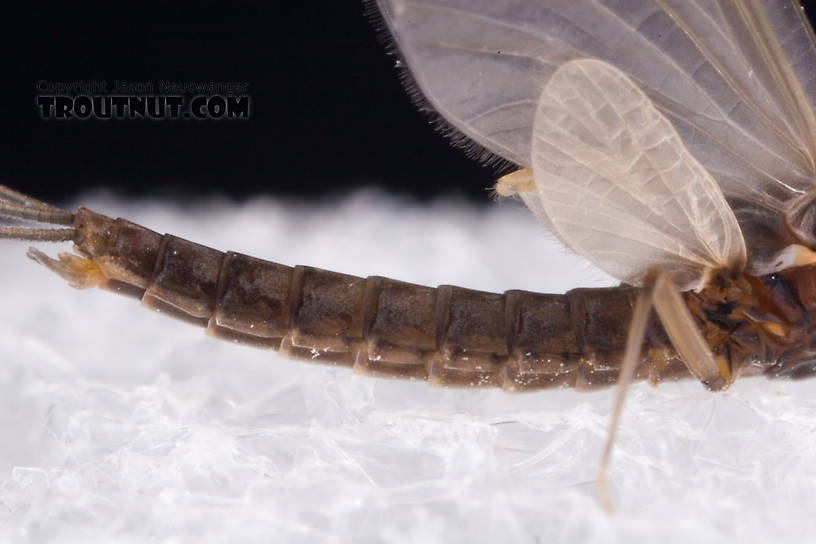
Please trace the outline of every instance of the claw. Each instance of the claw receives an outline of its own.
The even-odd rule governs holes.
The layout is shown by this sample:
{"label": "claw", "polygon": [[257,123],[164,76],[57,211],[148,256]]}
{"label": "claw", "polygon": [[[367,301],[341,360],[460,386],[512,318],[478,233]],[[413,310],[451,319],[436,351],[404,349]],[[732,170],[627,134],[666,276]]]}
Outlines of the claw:
{"label": "claw", "polygon": [[36,248],[29,248],[27,256],[36,262],[46,267],[63,278],[74,288],[82,289],[99,286],[105,283],[106,279],[99,267],[93,260],[68,253],[60,253],[57,260],[52,258]]}

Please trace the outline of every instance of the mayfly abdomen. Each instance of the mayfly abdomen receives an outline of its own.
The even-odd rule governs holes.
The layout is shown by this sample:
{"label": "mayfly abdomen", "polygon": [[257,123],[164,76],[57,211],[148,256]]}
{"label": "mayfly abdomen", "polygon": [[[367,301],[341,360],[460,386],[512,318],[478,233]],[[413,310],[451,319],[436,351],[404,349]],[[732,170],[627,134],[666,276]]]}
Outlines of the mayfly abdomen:
{"label": "mayfly abdomen", "polygon": [[[304,266],[291,267],[231,252],[224,253],[171,235],[163,235],[122,219],[114,220],[81,207],[76,216],[77,248],[95,264],[84,268],[98,272],[93,283],[111,290],[140,297],[147,306],[205,327],[214,337],[275,349],[293,358],[348,367],[363,374],[428,380],[432,385],[473,387],[495,386],[514,391],[572,386],[583,390],[616,382],[637,288],[576,289],[560,296],[513,290],[497,294],[444,285],[435,289],[376,276],[365,278]],[[652,321],[645,343],[645,357],[635,377],[654,381],[689,375],[657,321]]]}

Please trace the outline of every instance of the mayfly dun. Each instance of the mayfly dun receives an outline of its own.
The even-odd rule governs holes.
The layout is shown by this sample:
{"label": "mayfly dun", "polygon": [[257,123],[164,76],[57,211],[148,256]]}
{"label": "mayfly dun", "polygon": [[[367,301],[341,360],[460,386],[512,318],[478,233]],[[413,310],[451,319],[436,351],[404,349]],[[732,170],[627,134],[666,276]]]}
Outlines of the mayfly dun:
{"label": "mayfly dun", "polygon": [[80,288],[97,286],[138,297],[142,303],[205,327],[212,336],[278,349],[289,356],[348,367],[365,374],[422,379],[439,386],[496,386],[515,391],[568,386],[586,388],[621,383],[608,444],[613,437],[626,385],[634,379],[660,380],[694,376],[712,390],[722,390],[740,376],[801,377],[816,372],[813,339],[816,304],[816,113],[816,39],[797,0],[672,1],[376,0],[377,9],[420,101],[436,112],[457,140],[521,168],[496,183],[498,195],[517,195],[566,246],[624,283],[613,289],[577,289],[560,296],[517,291],[494,294],[450,286],[431,288],[378,277],[361,278],[303,266],[293,268],[230,252],[225,253],[82,208],[71,214],[4,187],[0,191],[0,214],[10,218],[44,223],[53,227],[1,227],[0,236],[17,240],[73,241],[76,253],[53,259],[33,248],[28,255]]}

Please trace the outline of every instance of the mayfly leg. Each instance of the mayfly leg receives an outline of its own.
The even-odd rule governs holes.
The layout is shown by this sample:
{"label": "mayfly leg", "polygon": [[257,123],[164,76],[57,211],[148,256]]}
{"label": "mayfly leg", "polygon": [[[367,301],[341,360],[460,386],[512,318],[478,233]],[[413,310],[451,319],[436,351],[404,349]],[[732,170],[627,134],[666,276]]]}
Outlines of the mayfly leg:
{"label": "mayfly leg", "polygon": [[695,323],[676,286],[666,274],[659,270],[652,270],[647,276],[636,302],[627,336],[626,350],[621,364],[615,401],[599,470],[598,489],[601,503],[605,510],[612,513],[613,507],[608,491],[607,475],[613,445],[627,391],[639,362],[651,311],[655,309],[666,332],[691,373],[712,390],[726,389],[732,378],[728,363],[722,358],[715,358]]}
{"label": "mayfly leg", "polygon": [[493,189],[497,197],[509,197],[517,195],[521,193],[535,190],[535,185],[534,178],[531,170],[527,169],[521,169],[501,177],[495,184]]}
{"label": "mayfly leg", "polygon": [[643,289],[637,299],[627,337],[627,345],[620,372],[613,411],[599,470],[598,488],[601,504],[606,511],[612,512],[613,506],[608,493],[607,480],[607,473],[612,449],[624,401],[636,367],[640,359],[641,351],[649,316],[652,310],[657,276],[651,276],[644,284]]}
{"label": "mayfly leg", "polygon": [[661,272],[655,282],[653,300],[654,307],[666,332],[675,348],[682,358],[691,373],[709,389],[713,391],[719,391],[728,388],[734,377],[729,364],[725,357],[713,355],[707,342],[697,327],[691,314],[679,291],[668,276]]}

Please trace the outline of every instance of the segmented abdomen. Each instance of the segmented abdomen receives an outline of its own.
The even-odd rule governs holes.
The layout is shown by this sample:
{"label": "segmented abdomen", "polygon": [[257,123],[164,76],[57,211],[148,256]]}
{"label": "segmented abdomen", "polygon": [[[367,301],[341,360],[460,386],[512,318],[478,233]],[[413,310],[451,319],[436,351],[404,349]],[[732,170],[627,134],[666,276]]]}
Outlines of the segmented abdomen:
{"label": "segmented abdomen", "polygon": [[[82,208],[77,213],[78,249],[95,261],[108,281],[105,287],[141,297],[144,304],[204,326],[216,337],[277,349],[290,357],[349,367],[366,374],[429,380],[434,386],[499,386],[512,391],[564,386],[587,388],[612,384],[617,378],[637,289],[630,287],[575,289],[561,296],[516,290],[495,294],[446,285],[432,288],[375,276],[364,278],[303,266],[290,267],[231,252],[224,253],[171,235],[162,235],[122,219],[114,220]],[[636,378],[659,381],[668,377],[685,377],[689,374],[658,323],[651,322]]]}

